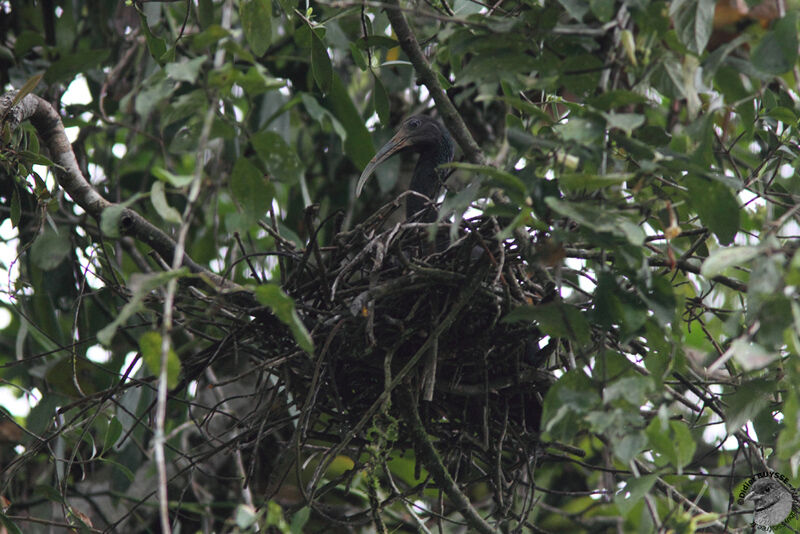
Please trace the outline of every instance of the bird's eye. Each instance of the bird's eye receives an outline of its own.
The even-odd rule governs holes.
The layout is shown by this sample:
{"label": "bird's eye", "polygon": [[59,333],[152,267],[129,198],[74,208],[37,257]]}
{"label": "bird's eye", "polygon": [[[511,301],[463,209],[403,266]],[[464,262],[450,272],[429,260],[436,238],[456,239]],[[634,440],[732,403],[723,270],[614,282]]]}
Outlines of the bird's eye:
{"label": "bird's eye", "polygon": [[414,130],[415,129],[420,125],[420,121],[416,119],[411,119],[413,120],[409,120],[407,124],[407,128],[410,130]]}

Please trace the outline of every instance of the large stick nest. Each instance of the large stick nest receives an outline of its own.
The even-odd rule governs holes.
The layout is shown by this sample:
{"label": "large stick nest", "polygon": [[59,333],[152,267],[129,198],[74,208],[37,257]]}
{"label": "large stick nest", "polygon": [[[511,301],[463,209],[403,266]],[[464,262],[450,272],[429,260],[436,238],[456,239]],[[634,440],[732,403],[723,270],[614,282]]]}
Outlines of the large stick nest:
{"label": "large stick nest", "polygon": [[[331,246],[318,247],[313,238],[305,251],[282,250],[280,256],[286,277],[282,288],[294,299],[299,316],[311,330],[316,352],[312,357],[298,350],[289,330],[266,309],[248,311],[239,323],[233,322],[224,341],[184,364],[190,373],[229,353],[246,354],[268,367],[300,414],[294,440],[302,443],[327,437],[334,447],[346,435],[352,446],[366,443],[381,414],[400,420],[404,407],[392,393],[401,387],[416,399],[427,433],[436,436],[439,452],[452,459],[455,452],[488,461],[502,450],[514,453],[502,457],[504,470],[527,470],[536,449],[542,398],[553,378],[543,367],[557,341],[542,342],[543,334],[529,322],[507,322],[502,319],[519,305],[534,305],[553,297],[555,287],[524,260],[515,240],[498,241],[499,226],[494,218],[478,217],[462,221],[458,226],[448,223],[386,223],[384,210],[355,229],[335,235]],[[251,439],[264,430],[265,413],[275,414],[274,405],[250,412]],[[416,446],[403,430],[393,447],[402,449]]]}

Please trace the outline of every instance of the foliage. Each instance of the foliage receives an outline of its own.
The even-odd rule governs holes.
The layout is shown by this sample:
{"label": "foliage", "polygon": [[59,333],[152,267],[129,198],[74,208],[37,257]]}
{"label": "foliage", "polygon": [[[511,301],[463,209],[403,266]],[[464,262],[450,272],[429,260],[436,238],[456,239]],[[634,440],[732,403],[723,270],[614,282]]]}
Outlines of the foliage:
{"label": "foliage", "polygon": [[[439,529],[454,533],[465,517],[435,473],[441,465],[491,528],[521,531],[728,531],[748,524],[738,490],[753,473],[776,470],[794,483],[800,476],[800,313],[798,71],[798,6],[767,3],[750,7],[706,0],[593,0],[403,3],[402,8],[437,77],[470,132],[446,121],[459,144],[470,133],[484,153],[454,162],[442,211],[455,222],[494,221],[491,234],[542,294],[503,310],[498,332],[538,332],[536,365],[559,378],[542,394],[540,436],[512,478],[503,478],[517,435],[492,443],[416,439],[390,412],[389,392],[360,431],[331,425],[335,417],[298,393],[290,378],[301,367],[318,392],[335,386],[323,359],[341,315],[315,314],[295,290],[309,280],[287,268],[290,260],[321,266],[345,240],[368,250],[369,239],[341,239],[400,191],[406,163],[384,165],[362,199],[352,198],[357,176],[404,116],[433,110],[434,87],[417,85],[417,73],[385,14],[395,4],[245,0],[126,3],[53,0],[1,4],[0,80],[5,88],[41,95],[59,109],[83,173],[112,205],[96,221],[55,183],[52,160],[30,123],[2,129],[0,192],[3,237],[8,245],[3,306],[11,320],[0,332],[0,389],[31,404],[30,413],[0,412],[0,520],[8,531],[38,532],[51,522],[84,531],[158,532],[156,442],[165,446],[171,527],[186,532],[293,532]],[[208,290],[206,273],[182,267],[118,230],[126,206],[174,237],[197,264],[232,281],[246,295]],[[367,341],[371,309],[353,293],[340,302]],[[478,428],[498,424],[477,411],[465,417]],[[422,442],[448,452],[426,464]],[[466,313],[483,314],[485,298],[468,301]],[[513,293],[513,281],[498,270],[497,286]],[[169,401],[158,405],[158,388],[169,385]],[[403,334],[412,339],[432,333],[419,327]],[[84,83],[86,99],[71,100]],[[439,375],[439,390],[454,377]],[[472,447],[486,457],[461,454]]]}

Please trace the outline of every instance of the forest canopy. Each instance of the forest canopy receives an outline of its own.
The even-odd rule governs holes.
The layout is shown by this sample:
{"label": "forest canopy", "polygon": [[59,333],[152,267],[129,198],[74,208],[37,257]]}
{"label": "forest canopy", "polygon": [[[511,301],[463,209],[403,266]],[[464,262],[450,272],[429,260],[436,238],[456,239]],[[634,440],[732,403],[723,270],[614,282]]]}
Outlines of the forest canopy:
{"label": "forest canopy", "polygon": [[[174,1],[0,0],[0,237],[3,241],[0,355],[0,532],[585,532],[729,532],[760,526],[800,529],[797,517],[758,516],[755,479],[768,477],[790,493],[800,480],[800,253],[798,4],[775,1],[461,0],[399,1],[178,0]],[[431,221],[404,212],[429,145],[417,145],[381,163],[358,197],[355,184],[376,153],[419,114],[435,118],[456,150],[428,170],[446,180]]]}

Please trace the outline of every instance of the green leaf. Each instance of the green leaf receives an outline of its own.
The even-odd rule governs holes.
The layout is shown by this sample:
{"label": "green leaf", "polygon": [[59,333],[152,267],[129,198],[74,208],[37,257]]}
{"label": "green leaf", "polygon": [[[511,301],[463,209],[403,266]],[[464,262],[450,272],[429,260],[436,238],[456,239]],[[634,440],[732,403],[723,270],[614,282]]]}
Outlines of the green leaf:
{"label": "green leaf", "polygon": [[643,231],[640,227],[624,216],[611,210],[598,207],[583,203],[562,201],[554,197],[547,197],[544,202],[554,211],[563,216],[569,217],[578,223],[596,232],[607,232],[626,239],[634,245],[640,245],[644,243],[645,236]]}
{"label": "green leaf", "polygon": [[168,77],[175,81],[185,81],[191,83],[195,82],[203,64],[206,59],[204,55],[190,60],[181,62],[168,63],[165,67],[165,70]]}
{"label": "green leaf", "polygon": [[705,48],[711,35],[714,13],[716,4],[715,0],[676,0],[670,3],[670,14],[673,18],[675,28],[681,43],[694,53],[699,55]]}
{"label": "green leaf", "polygon": [[628,113],[615,113],[603,113],[608,125],[609,129],[617,128],[624,131],[627,135],[631,135],[633,130],[644,124],[645,120],[644,116],[640,114]]}
{"label": "green leaf", "polygon": [[626,517],[651,489],[659,476],[653,474],[640,477],[627,480],[625,487],[616,494],[614,501],[622,516]]}
{"label": "green leaf", "polygon": [[259,57],[265,54],[271,42],[272,32],[272,8],[270,0],[240,0],[239,9],[239,13],[246,40],[254,54]]}
{"label": "green leaf", "polygon": [[311,58],[312,74],[317,85],[324,94],[330,93],[332,84],[333,72],[331,61],[326,49],[320,38],[318,37],[316,32],[311,31]]}
{"label": "green leaf", "polygon": [[290,525],[290,529],[292,534],[303,534],[305,524],[307,523],[310,516],[310,507],[305,506],[293,514]]}
{"label": "green leaf", "polygon": [[552,302],[544,304],[517,307],[503,318],[503,322],[536,321],[543,332],[553,337],[570,339],[582,345],[587,344],[591,338],[590,326],[583,313],[577,307],[561,302]]}
{"label": "green leaf", "polygon": [[101,215],[101,230],[104,235],[111,238],[116,238],[120,236],[119,227],[119,222],[123,213],[126,208],[122,205],[116,204],[104,209]]}
{"label": "green leaf", "polygon": [[645,432],[654,451],[665,458],[681,474],[683,467],[690,463],[693,458],[696,448],[696,444],[691,433],[685,423],[681,421],[670,420],[665,423],[661,418],[655,417],[651,421]]}
{"label": "green leaf", "polygon": [[725,425],[727,434],[732,434],[752,419],[763,409],[767,408],[770,403],[770,397],[774,392],[776,384],[763,379],[757,379],[740,385],[732,394],[726,396]]}
{"label": "green leaf", "polygon": [[11,534],[22,534],[22,532],[18,526],[1,511],[0,512],[0,524]]}
{"label": "green leaf", "polygon": [[[138,342],[143,361],[154,375],[159,376],[162,368],[162,337],[160,333],[152,331],[141,335]],[[174,350],[170,346],[166,360],[167,386],[171,389],[177,386],[181,368],[179,359]]]}
{"label": "green leaf", "polygon": [[791,10],[775,22],[773,30],[766,34],[753,50],[751,57],[752,64],[761,71],[767,74],[774,75],[782,74],[792,69],[797,61],[798,51],[797,20],[797,11]]}
{"label": "green leaf", "polygon": [[101,215],[101,223],[100,225],[102,233],[107,237],[116,238],[120,236],[119,227],[119,222],[124,211],[131,205],[139,201],[144,195],[140,193],[136,193],[130,198],[124,202],[118,204],[114,204],[104,209]]}
{"label": "green leaf", "polygon": [[31,247],[31,259],[36,266],[45,271],[49,271],[54,269],[59,266],[64,259],[69,255],[72,250],[72,245],[66,229],[62,229],[59,231],[53,230],[48,224],[40,235],[36,238]]}
{"label": "green leaf", "polygon": [[749,261],[762,253],[762,248],[753,246],[742,246],[740,247],[732,247],[717,249],[706,258],[701,267],[701,274],[706,277],[709,278],[722,274],[728,268],[741,265]]}
{"label": "green leaf", "polygon": [[767,350],[759,344],[739,338],[732,342],[728,350],[732,352],[733,359],[739,363],[745,371],[749,371],[761,369],[767,366],[779,357],[779,354]]}
{"label": "green leaf", "polygon": [[585,191],[589,192],[620,185],[634,178],[633,173],[621,173],[600,175],[594,174],[572,173],[564,173],[559,176],[559,184],[567,191],[576,192],[581,191]]}
{"label": "green leaf", "polygon": [[40,82],[44,76],[44,72],[37,74],[32,76],[21,86],[12,100],[10,107],[11,109],[18,104],[24,97],[33,92],[33,91]]}
{"label": "green leaf", "polygon": [[253,224],[268,210],[273,196],[271,190],[258,168],[246,158],[242,157],[238,159],[231,173],[230,189],[233,196],[241,207],[245,220],[244,226],[248,227]]}
{"label": "green leaf", "polygon": [[156,37],[151,31],[147,22],[147,18],[142,11],[140,14],[140,26],[144,34],[148,49],[152,57],[162,66],[164,62],[164,57],[167,51],[167,46],[166,41],[162,38]]}
{"label": "green leaf", "polygon": [[276,132],[265,130],[254,135],[251,140],[255,151],[266,166],[271,177],[290,185],[297,183],[304,171],[303,166],[294,150],[284,139],[281,135]]}
{"label": "green leaf", "polygon": [[575,416],[583,416],[593,409],[599,406],[601,401],[593,383],[579,368],[568,372],[549,388],[544,400],[542,415],[542,427],[555,440],[568,440],[581,429]]}
{"label": "green leaf", "polygon": [[166,182],[177,188],[181,188],[189,185],[195,177],[192,175],[177,175],[173,174],[167,170],[160,167],[153,167],[150,172],[158,179],[164,182]]}
{"label": "green leaf", "polygon": [[295,340],[302,349],[310,354],[314,354],[313,341],[305,326],[300,319],[295,309],[294,301],[287,295],[282,290],[278,285],[269,283],[259,286],[255,289],[255,294],[256,298],[261,304],[269,307],[278,319],[289,326]]}
{"label": "green leaf", "polygon": [[688,197],[689,203],[697,212],[703,224],[716,235],[721,245],[725,246],[731,243],[739,229],[740,223],[740,206],[730,189],[725,185],[715,180],[703,179],[687,175]]}
{"label": "green leaf", "polygon": [[13,228],[17,227],[21,218],[21,202],[19,192],[16,186],[13,189],[12,193],[10,211],[10,218]]}
{"label": "green leaf", "polygon": [[166,198],[164,183],[160,181],[154,181],[151,187],[151,201],[156,211],[165,221],[178,224],[181,224],[181,214],[174,208],[170,206]]}
{"label": "green leaf", "polygon": [[339,120],[328,110],[323,107],[309,94],[303,92],[301,99],[306,110],[313,119],[321,124],[325,124],[329,123],[339,138],[344,142],[347,140],[347,131]]}
{"label": "green leaf", "polygon": [[[778,436],[777,445],[778,457],[784,460],[787,460],[800,453],[800,425],[784,425]],[[794,388],[787,388],[781,412],[782,412],[785,421],[798,421],[800,417],[800,403],[797,392]],[[793,477],[797,476],[795,464],[792,475]]]}
{"label": "green leaf", "polygon": [[483,174],[490,178],[491,185],[502,187],[516,202],[524,203],[528,193],[527,188],[520,178],[512,174],[488,165],[480,165],[468,163],[454,162],[442,165],[445,168],[456,168],[478,173]]}
{"label": "green leaf", "polygon": [[108,427],[104,436],[103,451],[107,451],[113,447],[116,444],[122,433],[123,428],[118,418],[114,415],[109,422]]}
{"label": "green leaf", "polygon": [[368,67],[366,60],[362,52],[355,43],[351,42],[349,44],[350,52],[355,64],[361,69],[359,70],[366,71]]}
{"label": "green leaf", "polygon": [[586,99],[588,104],[602,111],[609,111],[624,106],[629,106],[635,104],[641,104],[647,102],[646,97],[632,91],[624,90],[611,90],[602,93],[596,96],[592,96]]}
{"label": "green leaf", "polygon": [[347,137],[344,141],[345,152],[357,168],[363,169],[374,155],[375,150],[371,135],[367,129],[364,122],[339,76],[334,72],[330,95],[325,98],[324,105],[328,107],[344,128],[347,133]]}
{"label": "green leaf", "polygon": [[378,76],[374,75],[373,104],[378,115],[380,122],[385,125],[388,125],[390,118],[390,111],[389,96],[383,84]]}

